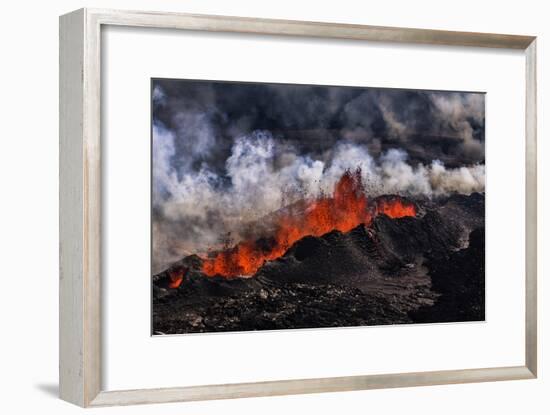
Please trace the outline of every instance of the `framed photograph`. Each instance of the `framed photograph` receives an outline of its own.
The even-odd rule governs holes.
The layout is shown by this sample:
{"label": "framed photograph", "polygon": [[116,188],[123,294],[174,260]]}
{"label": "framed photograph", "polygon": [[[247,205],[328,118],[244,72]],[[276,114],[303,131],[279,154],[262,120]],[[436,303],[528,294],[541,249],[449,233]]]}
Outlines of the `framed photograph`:
{"label": "framed photograph", "polygon": [[60,17],[60,392],[62,399],[87,407],[355,390],[535,378],[537,374],[536,205],[536,37],[528,36],[459,32],[198,15],[82,9]]}
{"label": "framed photograph", "polygon": [[475,92],[432,91],[270,83],[249,83],[172,79],[152,79],[152,241],[153,335],[211,332],[475,321],[485,321],[485,93]]}

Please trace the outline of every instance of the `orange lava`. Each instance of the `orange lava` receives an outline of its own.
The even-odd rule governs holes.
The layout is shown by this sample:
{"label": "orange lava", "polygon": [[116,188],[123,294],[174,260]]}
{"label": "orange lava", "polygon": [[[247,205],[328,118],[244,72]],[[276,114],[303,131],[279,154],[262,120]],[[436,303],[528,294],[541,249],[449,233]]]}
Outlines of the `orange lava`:
{"label": "orange lava", "polygon": [[217,253],[213,258],[204,258],[202,272],[208,276],[217,276],[230,277],[252,275],[267,261],[273,260],[281,256],[297,241],[306,236],[320,236],[334,230],[347,232],[361,224],[369,225],[377,214],[384,214],[392,218],[417,215],[415,205],[396,197],[378,200],[370,207],[361,179],[361,172],[359,169],[354,172],[347,171],[336,184],[332,196],[322,196],[315,200],[308,202],[304,210],[290,214],[284,215],[277,221],[275,234],[267,246],[254,240],[242,241],[233,247]]}
{"label": "orange lava", "polygon": [[170,282],[168,283],[168,287],[174,289],[174,288],[178,288],[181,284],[183,280],[186,271],[183,269],[178,269],[180,270],[168,272],[170,273],[169,274]]}
{"label": "orange lava", "polygon": [[391,200],[387,200],[383,199],[377,201],[377,212],[378,214],[382,213],[392,218],[399,218],[409,216],[416,216],[416,207],[411,203],[404,202],[398,198],[392,198]]}

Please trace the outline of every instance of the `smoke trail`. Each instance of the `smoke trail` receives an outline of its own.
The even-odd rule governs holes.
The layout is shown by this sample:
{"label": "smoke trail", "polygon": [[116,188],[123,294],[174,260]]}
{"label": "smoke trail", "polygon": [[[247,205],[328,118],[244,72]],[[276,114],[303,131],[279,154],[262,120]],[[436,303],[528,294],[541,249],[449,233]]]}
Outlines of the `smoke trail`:
{"label": "smoke trail", "polygon": [[249,230],[245,224],[264,220],[271,213],[300,199],[317,197],[322,193],[331,194],[335,184],[346,170],[360,168],[368,196],[388,194],[436,196],[456,192],[466,194],[485,190],[485,165],[479,164],[456,168],[446,168],[441,161],[435,160],[429,165],[408,163],[406,151],[399,149],[389,149],[376,159],[370,155],[367,146],[347,141],[340,142],[330,151],[317,158],[300,154],[290,143],[274,138],[269,131],[258,131],[237,138],[225,163],[225,174],[221,176],[204,163],[195,171],[184,165],[171,162],[175,154],[174,134],[157,123],[153,129],[153,266],[156,272],[171,262],[193,252],[205,252],[209,247],[221,245],[220,236],[229,235],[233,242],[244,238]]}

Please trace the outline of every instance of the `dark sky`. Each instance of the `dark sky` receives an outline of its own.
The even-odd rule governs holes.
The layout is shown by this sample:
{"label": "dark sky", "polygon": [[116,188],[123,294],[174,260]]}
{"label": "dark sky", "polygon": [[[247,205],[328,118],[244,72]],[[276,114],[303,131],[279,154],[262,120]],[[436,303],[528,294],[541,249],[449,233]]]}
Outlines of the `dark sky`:
{"label": "dark sky", "polygon": [[204,162],[221,174],[235,138],[259,130],[268,130],[281,141],[289,141],[298,151],[318,157],[331,148],[338,139],[366,145],[374,158],[391,148],[401,148],[408,153],[410,164],[428,164],[435,159],[442,161],[448,168],[484,162],[484,93],[470,93],[346,87],[175,80],[154,79],[153,84],[153,116],[155,122],[176,133],[176,153],[189,155],[190,169],[198,169]]}

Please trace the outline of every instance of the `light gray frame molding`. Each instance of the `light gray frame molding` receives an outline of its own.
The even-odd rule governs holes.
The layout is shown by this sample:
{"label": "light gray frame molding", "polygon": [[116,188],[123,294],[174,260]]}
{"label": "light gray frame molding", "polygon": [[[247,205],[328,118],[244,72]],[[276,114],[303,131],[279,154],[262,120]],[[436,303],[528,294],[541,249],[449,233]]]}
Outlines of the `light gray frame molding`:
{"label": "light gray frame molding", "polygon": [[[60,305],[60,398],[84,407],[217,399],[389,388],[535,378],[537,374],[537,192],[536,157],[536,36],[526,36],[462,32],[263,19],[202,15],[85,9],[81,9],[60,17]],[[526,71],[526,266],[525,362],[523,366],[342,377],[138,390],[104,391],[101,386],[101,293],[100,257],[101,213],[100,83],[101,29],[102,25],[114,25],[206,31],[302,36],[420,44],[518,49],[525,51]]]}

